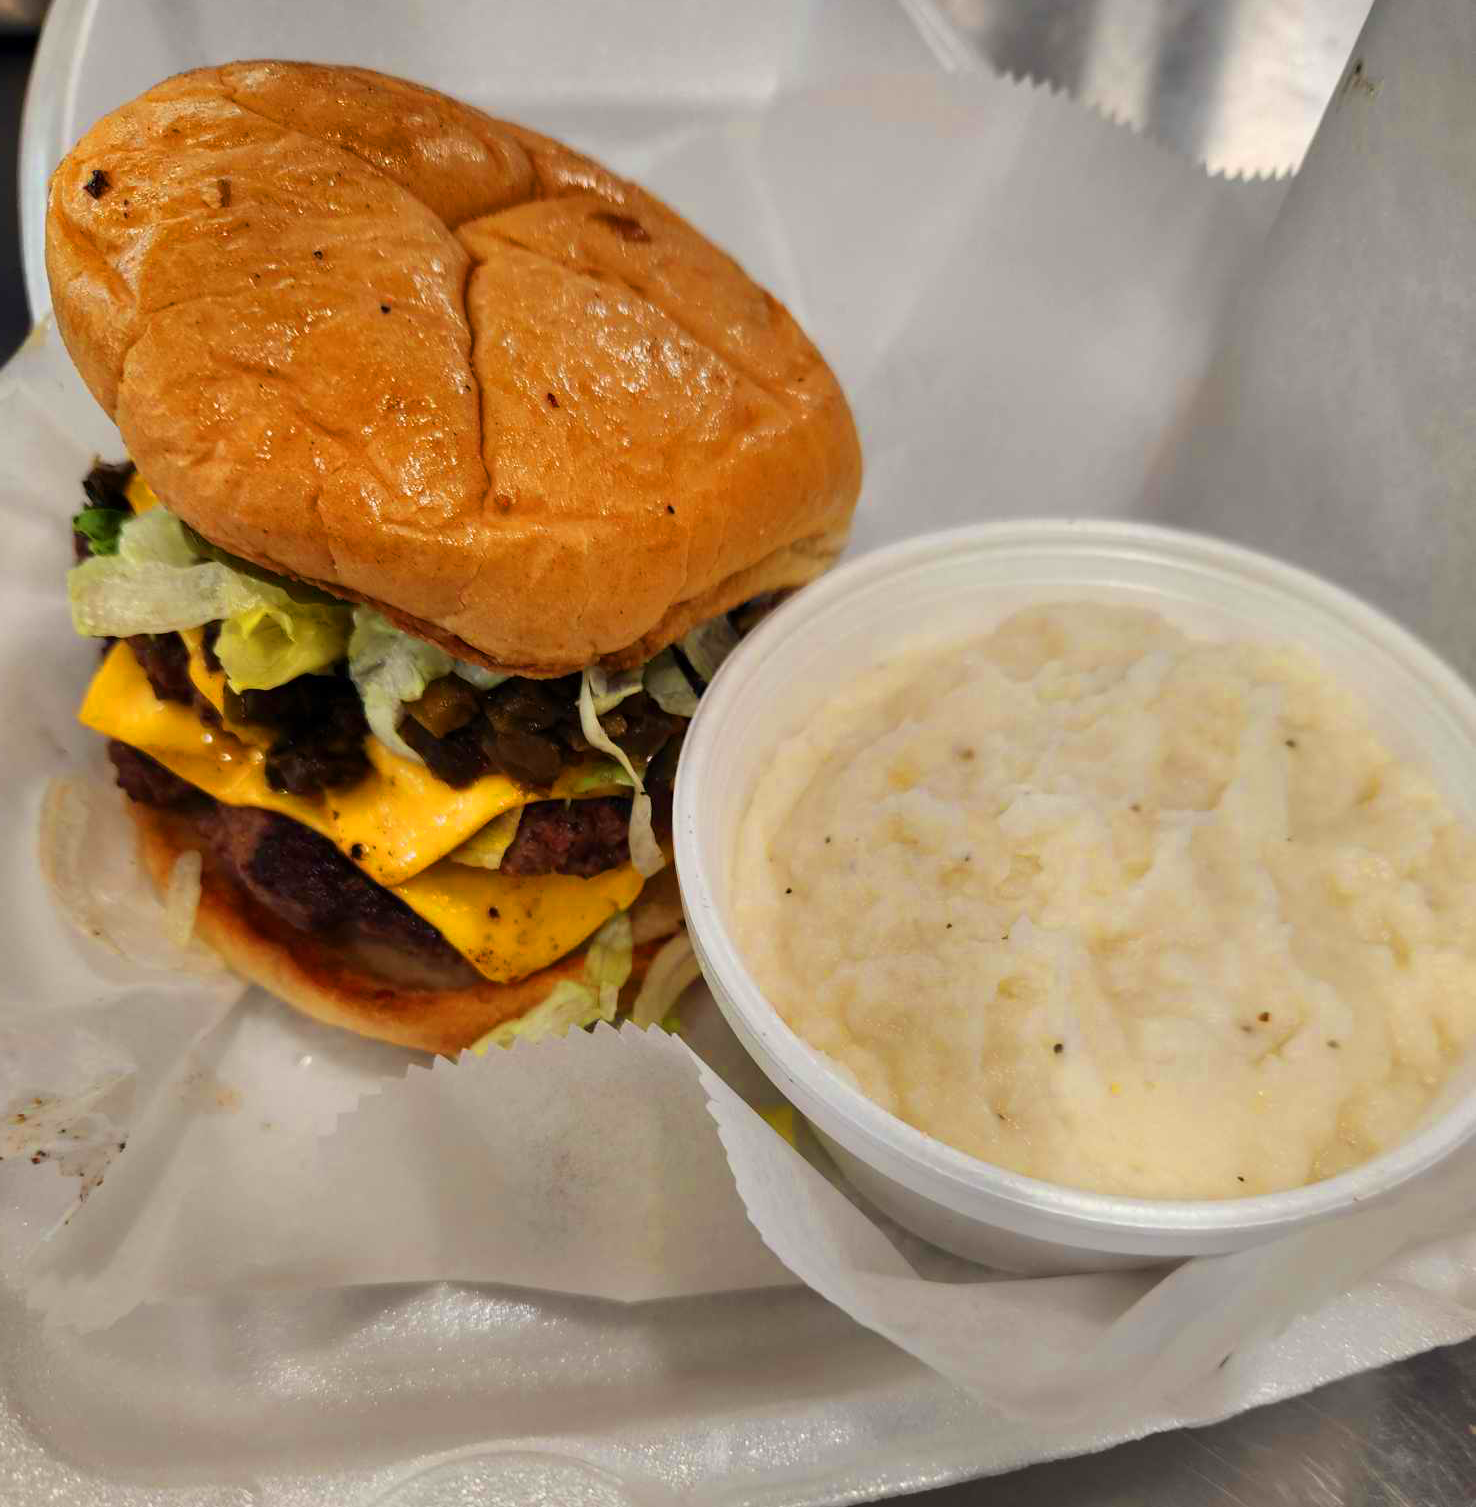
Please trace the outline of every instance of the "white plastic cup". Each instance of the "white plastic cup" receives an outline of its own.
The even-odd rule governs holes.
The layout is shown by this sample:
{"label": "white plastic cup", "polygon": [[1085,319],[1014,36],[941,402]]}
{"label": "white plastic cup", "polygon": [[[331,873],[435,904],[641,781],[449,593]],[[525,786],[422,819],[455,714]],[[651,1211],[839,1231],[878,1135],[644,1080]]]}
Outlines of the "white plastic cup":
{"label": "white plastic cup", "polygon": [[911,638],[985,633],[1020,607],[1051,601],[1089,600],[1150,608],[1197,637],[1300,644],[1368,705],[1375,727],[1396,755],[1426,771],[1461,818],[1476,823],[1476,693],[1411,634],[1350,594],[1297,568],[1211,538],[1137,524],[1025,520],[981,525],[923,537],[864,556],[807,588],[764,621],[732,654],[704,695],[686,739],[676,787],[674,820],[677,867],[689,928],[704,974],[730,1026],[777,1087],[806,1116],[855,1186],[896,1221],[947,1250],[1007,1270],[1045,1273],[1130,1267],[1243,1249],[1407,1189],[1476,1133],[1476,1052],[1454,1073],[1407,1141],[1348,1172],[1295,1190],[1231,1200],[1142,1200],[1079,1191],[1010,1172],[951,1148],[896,1118],[853,1088],[778,1016],[747,969],[728,927],[736,837],[759,776],[776,746],[840,688]]}

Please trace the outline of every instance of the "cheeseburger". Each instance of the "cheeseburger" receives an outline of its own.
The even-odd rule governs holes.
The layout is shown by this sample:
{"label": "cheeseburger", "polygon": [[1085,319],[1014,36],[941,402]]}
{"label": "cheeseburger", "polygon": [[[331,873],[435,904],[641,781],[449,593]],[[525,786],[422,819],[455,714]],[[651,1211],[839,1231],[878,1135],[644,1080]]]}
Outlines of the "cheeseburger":
{"label": "cheeseburger", "polygon": [[131,461],[90,475],[68,588],[76,629],[105,643],[79,716],[107,745],[156,883],[201,869],[195,931],[235,969],[317,1018],[393,1042],[440,1052],[606,1020],[645,991],[642,1018],[657,1018],[684,971],[679,910],[666,860],[671,783],[685,724],[722,657],[765,605],[822,572],[843,546],[861,478],[856,430],[833,374],[785,309],[663,203],[562,144],[409,83],[357,69],[268,62],[207,69],[172,78],[97,123],[55,172],[47,217],[47,263],[58,330],[88,387],[118,426]]}

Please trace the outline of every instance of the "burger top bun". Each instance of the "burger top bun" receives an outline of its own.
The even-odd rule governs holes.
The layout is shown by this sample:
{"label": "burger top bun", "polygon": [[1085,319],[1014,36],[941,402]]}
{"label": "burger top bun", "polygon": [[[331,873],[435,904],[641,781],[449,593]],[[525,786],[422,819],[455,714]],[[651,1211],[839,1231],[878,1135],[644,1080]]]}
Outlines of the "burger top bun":
{"label": "burger top bun", "polygon": [[848,406],[828,366],[783,307],[662,202],[563,145],[415,85],[356,68],[253,61],[180,74],[97,123],[56,170],[50,189],[46,257],[58,327],[75,363],[163,502],[210,540],[259,564],[378,607],[405,629],[491,667],[537,675],[636,664],[699,622],[758,593],[799,585],[821,572],[842,546],[861,480],[859,447]]}

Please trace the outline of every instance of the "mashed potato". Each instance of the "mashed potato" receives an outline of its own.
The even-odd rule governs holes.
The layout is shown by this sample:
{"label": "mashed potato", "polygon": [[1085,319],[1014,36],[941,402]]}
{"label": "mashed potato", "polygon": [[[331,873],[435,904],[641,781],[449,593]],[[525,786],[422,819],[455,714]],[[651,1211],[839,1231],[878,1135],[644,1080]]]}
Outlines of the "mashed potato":
{"label": "mashed potato", "polygon": [[1141,1197],[1220,1198],[1296,1187],[1350,1167],[1405,1137],[1476,1031],[1476,840],[1422,775],[1394,760],[1369,729],[1364,710],[1299,650],[1195,641],[1145,611],[1076,603],[1022,611],[981,642],[898,657],[845,690],[775,755],[743,824],[734,878],[739,944],[759,983],[790,1025],[885,1108],[938,1139],[998,1165],[1067,1186]]}

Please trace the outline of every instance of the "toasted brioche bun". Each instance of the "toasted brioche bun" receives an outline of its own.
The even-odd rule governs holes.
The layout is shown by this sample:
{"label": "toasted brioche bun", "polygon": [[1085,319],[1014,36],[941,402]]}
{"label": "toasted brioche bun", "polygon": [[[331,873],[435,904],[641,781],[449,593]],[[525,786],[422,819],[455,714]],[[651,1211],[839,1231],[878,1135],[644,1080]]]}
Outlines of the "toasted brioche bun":
{"label": "toasted brioche bun", "polygon": [[[560,979],[582,980],[586,948],[581,948],[537,973],[513,982],[498,983],[482,978],[426,987],[397,984],[355,965],[343,951],[313,937],[278,925],[209,865],[207,857],[194,934],[217,952],[231,970],[318,1021],[398,1045],[452,1056],[496,1027],[540,1005]],[[146,869],[161,895],[180,853],[201,845],[191,841],[188,824],[155,809],[130,802]],[[631,911],[637,942],[627,991],[634,992],[660,942],[680,929],[679,910],[655,883]]]}
{"label": "toasted brioche bun", "polygon": [[851,414],[831,371],[785,309],[662,202],[563,145],[415,85],[356,68],[253,61],[191,72],[166,81],[98,122],[59,166],[50,186],[46,257],[58,327],[78,368],[162,501],[210,540],[259,564],[375,606],[407,630],[490,667],[538,676],[636,664],[704,619],[765,591],[796,587],[820,573],[842,548],[860,484],[860,455]]}

